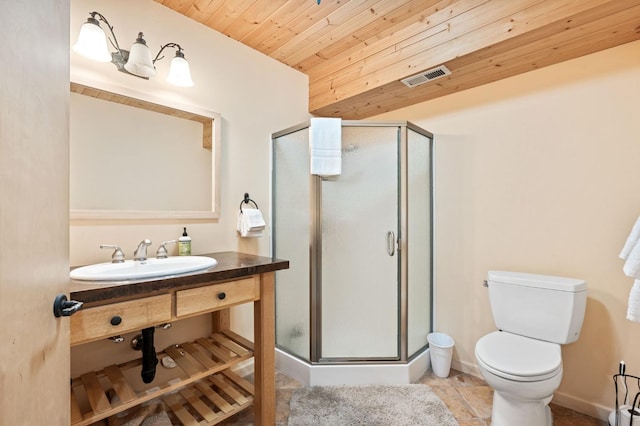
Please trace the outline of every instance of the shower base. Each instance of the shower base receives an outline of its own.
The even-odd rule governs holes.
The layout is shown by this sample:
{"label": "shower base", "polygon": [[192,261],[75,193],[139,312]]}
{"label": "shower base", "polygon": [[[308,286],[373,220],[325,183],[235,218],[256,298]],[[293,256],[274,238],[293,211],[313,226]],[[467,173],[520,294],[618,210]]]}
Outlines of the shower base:
{"label": "shower base", "polygon": [[430,368],[430,357],[428,348],[424,350],[407,363],[386,363],[336,364],[309,364],[281,350],[276,348],[276,369],[308,386],[355,385],[372,385],[409,384],[417,381]]}

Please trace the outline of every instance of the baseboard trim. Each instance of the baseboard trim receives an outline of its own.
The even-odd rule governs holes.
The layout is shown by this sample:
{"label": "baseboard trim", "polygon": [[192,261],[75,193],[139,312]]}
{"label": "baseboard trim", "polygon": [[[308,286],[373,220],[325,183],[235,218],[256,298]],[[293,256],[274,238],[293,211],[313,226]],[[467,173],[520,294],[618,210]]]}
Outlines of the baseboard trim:
{"label": "baseboard trim", "polygon": [[452,359],[451,368],[462,372],[482,379],[482,376],[477,366],[477,365]]}
{"label": "baseboard trim", "polygon": [[[584,400],[564,393],[556,392],[553,398],[553,403],[563,407],[571,409],[580,413],[585,414],[603,421],[607,421],[612,408],[607,407]],[[476,364],[454,360],[453,359],[451,365],[453,369],[463,372],[482,379],[482,376]]]}
{"label": "baseboard trim", "polygon": [[578,398],[564,393],[556,392],[553,398],[553,403],[576,411],[604,421],[608,420],[609,415],[613,409]]}

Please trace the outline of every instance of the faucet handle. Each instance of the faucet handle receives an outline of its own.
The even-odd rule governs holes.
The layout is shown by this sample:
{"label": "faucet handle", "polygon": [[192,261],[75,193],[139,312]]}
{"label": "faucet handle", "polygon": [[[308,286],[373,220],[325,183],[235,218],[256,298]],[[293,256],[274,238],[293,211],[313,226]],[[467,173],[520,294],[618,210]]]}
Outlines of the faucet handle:
{"label": "faucet handle", "polygon": [[122,250],[118,245],[107,244],[104,244],[100,245],[101,250],[102,249],[114,249],[114,251],[112,255],[112,263],[124,263],[125,261],[125,256]]}
{"label": "faucet handle", "polygon": [[168,244],[173,244],[177,243],[177,240],[173,239],[175,240],[166,241],[162,242],[159,246],[156,253],[156,258],[161,259],[166,259],[168,256],[168,252],[166,248],[167,243]]}

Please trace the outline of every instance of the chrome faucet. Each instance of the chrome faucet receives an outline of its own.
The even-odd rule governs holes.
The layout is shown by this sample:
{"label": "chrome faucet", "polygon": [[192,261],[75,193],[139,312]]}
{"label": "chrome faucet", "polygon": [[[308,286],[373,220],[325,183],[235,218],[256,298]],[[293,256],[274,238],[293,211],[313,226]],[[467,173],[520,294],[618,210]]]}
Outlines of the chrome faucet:
{"label": "chrome faucet", "polygon": [[168,256],[168,252],[166,246],[168,244],[174,244],[178,242],[178,240],[171,240],[169,241],[165,241],[161,243],[157,250],[156,254],[156,258],[161,259],[166,259]]}
{"label": "chrome faucet", "polygon": [[119,246],[118,245],[108,244],[103,244],[99,246],[102,249],[114,249],[114,251],[112,255],[112,263],[124,263],[125,261],[125,256],[123,252]]}
{"label": "chrome faucet", "polygon": [[144,240],[140,242],[134,253],[134,261],[143,261],[147,260],[147,247],[151,245],[152,241],[148,239],[144,239]]}

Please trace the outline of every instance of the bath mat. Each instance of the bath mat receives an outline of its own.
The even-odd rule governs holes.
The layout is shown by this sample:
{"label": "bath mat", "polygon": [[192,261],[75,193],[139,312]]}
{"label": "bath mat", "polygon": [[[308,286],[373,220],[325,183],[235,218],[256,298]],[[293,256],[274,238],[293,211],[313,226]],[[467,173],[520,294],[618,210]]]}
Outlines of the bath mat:
{"label": "bath mat", "polygon": [[440,426],[459,425],[454,417],[437,395],[426,385],[413,384],[409,385],[336,386],[317,386],[294,389],[291,399],[288,426],[345,426],[358,425],[367,426],[436,425]]}

